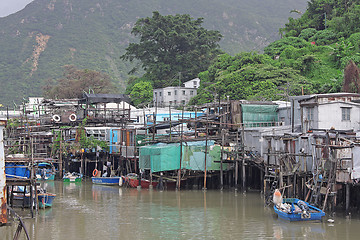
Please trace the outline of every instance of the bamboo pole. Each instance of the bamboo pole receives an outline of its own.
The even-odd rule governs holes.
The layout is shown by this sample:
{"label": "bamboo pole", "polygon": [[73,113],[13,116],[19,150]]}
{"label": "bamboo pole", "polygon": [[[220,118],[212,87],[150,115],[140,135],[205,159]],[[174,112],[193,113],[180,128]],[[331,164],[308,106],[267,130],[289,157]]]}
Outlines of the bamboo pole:
{"label": "bamboo pole", "polygon": [[244,140],[245,142],[244,129],[243,112],[242,105],[240,105],[241,115],[241,142],[242,160],[242,185],[243,191],[246,191],[246,177],[245,160],[245,149]]}
{"label": "bamboo pole", "polygon": [[237,130],[236,135],[236,151],[235,172],[235,189],[237,192],[238,188],[238,183],[239,167],[239,150],[238,152],[239,148],[239,134]]}
{"label": "bamboo pole", "polygon": [[63,169],[62,158],[62,136],[63,138],[62,134],[62,130],[60,130],[60,143],[59,158],[59,176],[61,180],[63,176],[62,172],[63,174],[63,170],[62,167]]}
{"label": "bamboo pole", "polygon": [[224,133],[224,129],[223,128],[221,132],[222,142],[221,156],[220,163],[220,189],[223,190],[224,181],[223,180],[224,176],[223,175],[223,148],[225,141]]}
{"label": "bamboo pole", "polygon": [[204,168],[204,190],[208,189],[207,188],[206,182],[207,178],[207,165],[206,167],[207,163],[207,151],[208,135],[208,124],[206,124],[206,133],[205,148],[205,160],[204,165],[205,163]]}
{"label": "bamboo pole", "polygon": [[180,190],[181,186],[180,187],[181,179],[182,159],[182,152],[183,136],[183,121],[184,111],[184,107],[183,105],[182,112],[182,117],[181,132],[180,149],[180,162],[178,172],[177,189],[178,190]]}
{"label": "bamboo pole", "polygon": [[197,108],[195,105],[195,125],[194,129],[195,133],[195,138],[197,138]]}
{"label": "bamboo pole", "polygon": [[171,134],[172,130],[172,124],[171,120],[172,122],[171,117],[171,107],[169,104],[169,124],[170,126],[169,127],[170,131],[169,136],[170,142],[172,138],[172,132]]}

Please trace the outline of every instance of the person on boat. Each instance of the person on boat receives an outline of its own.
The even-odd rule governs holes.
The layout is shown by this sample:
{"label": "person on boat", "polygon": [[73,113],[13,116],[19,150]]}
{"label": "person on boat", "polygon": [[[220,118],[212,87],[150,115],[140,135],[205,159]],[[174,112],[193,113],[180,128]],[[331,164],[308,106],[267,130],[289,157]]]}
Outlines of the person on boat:
{"label": "person on boat", "polygon": [[287,204],[288,203],[283,203],[283,199],[282,195],[278,189],[276,189],[273,195],[273,203],[275,204],[278,209],[284,212],[289,213],[293,210],[291,210],[291,205]]}
{"label": "person on boat", "polygon": [[107,176],[110,177],[112,177],[111,174],[112,171],[110,170],[112,169],[111,166],[111,161],[107,161],[106,166],[107,164],[107,174],[108,172]]}
{"label": "person on boat", "polygon": [[46,171],[44,167],[42,170],[41,168],[41,177],[44,181],[46,178]]}
{"label": "person on boat", "polygon": [[279,205],[283,202],[283,199],[281,194],[279,190],[277,189],[275,189],[275,191],[273,195],[273,203],[278,206]]}
{"label": "person on boat", "polygon": [[106,165],[103,165],[103,173],[102,177],[107,177],[108,175],[108,169]]}

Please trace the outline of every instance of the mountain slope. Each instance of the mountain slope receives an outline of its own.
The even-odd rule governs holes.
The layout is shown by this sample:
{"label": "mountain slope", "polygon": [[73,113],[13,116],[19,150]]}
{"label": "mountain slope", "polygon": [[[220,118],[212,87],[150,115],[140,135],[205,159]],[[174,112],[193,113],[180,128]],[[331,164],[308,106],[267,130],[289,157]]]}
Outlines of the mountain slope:
{"label": "mountain slope", "polygon": [[15,1],[2,1],[0,5],[0,17],[4,17],[14,13],[21,10],[22,9],[29,3],[33,1],[34,0],[17,0]]}
{"label": "mountain slope", "polygon": [[109,74],[118,86],[118,91],[122,92],[126,86],[127,73],[130,68],[130,63],[122,61],[118,58],[131,41],[137,41],[130,32],[137,19],[142,17],[151,16],[153,11],[159,11],[161,15],[176,14],[190,14],[193,18],[204,17],[204,28],[218,30],[225,36],[221,42],[221,48],[232,55],[241,51],[260,50],[265,46],[278,38],[278,29],[284,25],[290,15],[290,10],[295,9],[303,10],[306,6],[306,0],[225,0],[221,1],[207,0],[192,1],[188,0],[179,1],[171,0],[54,0],[36,0],[21,11],[4,18],[0,18],[0,49],[2,49],[0,56],[0,103],[12,106],[13,101],[18,103],[28,96],[41,96],[43,83],[49,78],[54,79],[61,77],[63,65],[71,64],[80,69],[91,69]]}

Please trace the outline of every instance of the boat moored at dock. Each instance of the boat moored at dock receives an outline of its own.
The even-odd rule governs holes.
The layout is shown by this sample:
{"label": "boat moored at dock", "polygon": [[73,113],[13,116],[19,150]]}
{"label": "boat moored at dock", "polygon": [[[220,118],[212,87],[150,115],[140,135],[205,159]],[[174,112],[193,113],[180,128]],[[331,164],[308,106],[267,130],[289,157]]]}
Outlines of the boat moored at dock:
{"label": "boat moored at dock", "polygon": [[[24,186],[16,186],[13,190],[11,194],[10,193],[13,202],[12,205],[14,207],[21,207],[26,208],[31,207],[30,194]],[[38,204],[40,209],[43,208],[52,207],[53,202],[54,198],[55,200],[56,194],[51,193],[47,193],[45,189],[40,188],[36,191],[38,191],[37,198],[38,196]]]}
{"label": "boat moored at dock", "polygon": [[53,164],[46,162],[41,162],[37,164],[37,168],[36,175],[37,180],[54,180],[55,178],[55,168]]}
{"label": "boat moored at dock", "polygon": [[117,176],[113,177],[92,177],[91,180],[92,178],[92,183],[94,184],[111,185],[120,185],[120,180],[122,183],[121,177]]}
{"label": "boat moored at dock", "polygon": [[[129,174],[125,176],[124,177],[125,183],[126,183],[131,187],[135,188],[139,186],[139,182],[138,175],[136,174]],[[154,187],[156,187],[157,186],[159,182],[157,181],[152,181],[142,178],[141,181],[140,186],[143,188],[149,188],[150,184],[151,185]]]}
{"label": "boat moored at dock", "polygon": [[42,193],[38,194],[38,196],[39,208],[43,208],[52,207],[53,202],[54,198],[55,200],[56,194],[48,193]]}
{"label": "boat moored at dock", "polygon": [[73,182],[77,183],[81,182],[81,175],[78,173],[68,173],[63,177],[63,181],[66,182]]}
{"label": "boat moored at dock", "polygon": [[294,221],[307,221],[316,220],[320,221],[325,214],[322,210],[313,206],[306,202],[296,198],[285,198],[282,203],[278,204],[274,204],[274,210],[276,214],[277,214],[279,218],[293,222]]}

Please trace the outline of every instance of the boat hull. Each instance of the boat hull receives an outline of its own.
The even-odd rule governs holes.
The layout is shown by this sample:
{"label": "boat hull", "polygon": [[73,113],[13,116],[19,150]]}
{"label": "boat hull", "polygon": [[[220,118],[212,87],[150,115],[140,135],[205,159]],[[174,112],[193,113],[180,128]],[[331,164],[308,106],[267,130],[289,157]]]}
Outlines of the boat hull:
{"label": "boat hull", "polygon": [[63,182],[73,182],[78,183],[76,182],[81,182],[81,178],[79,177],[64,177],[63,180]]}
{"label": "boat hull", "polygon": [[38,196],[39,208],[43,208],[52,207],[53,202],[54,198],[55,200],[56,194],[46,193],[42,194],[38,194]]}
{"label": "boat hull", "polygon": [[[130,176],[125,176],[125,181],[128,183],[130,187],[137,188],[139,185],[139,181],[136,177]],[[154,188],[155,187],[159,184],[158,183],[157,181],[153,181],[152,184],[151,183],[149,180],[143,179],[141,181],[141,187],[144,188],[149,188],[149,187],[151,184]]]}
{"label": "boat hull", "polygon": [[[275,204],[274,206],[274,210],[275,212],[278,216],[280,218],[291,222],[296,221],[320,221],[325,214],[322,210],[313,206],[306,202],[303,203],[306,203],[309,208],[309,216],[305,217],[304,216],[301,212],[295,212],[291,211],[291,213],[289,213],[279,210]],[[283,199],[283,203],[288,203],[293,205],[300,201],[301,200],[293,198]]]}
{"label": "boat hull", "polygon": [[51,181],[55,179],[55,174],[53,174],[45,176],[41,176],[40,174],[36,174],[36,176],[37,180],[46,181]]}
{"label": "boat hull", "polygon": [[36,176],[37,180],[46,180],[44,181],[54,180],[55,178],[55,169],[53,164],[51,163],[43,162],[39,162],[41,163],[37,163],[37,165]]}
{"label": "boat hull", "polygon": [[119,185],[119,182],[121,177],[92,177],[92,182],[93,184],[110,185]]}

